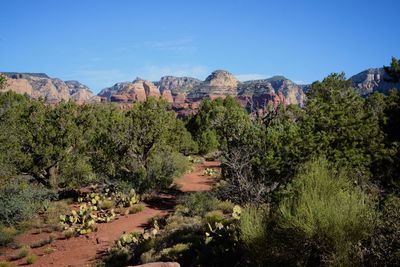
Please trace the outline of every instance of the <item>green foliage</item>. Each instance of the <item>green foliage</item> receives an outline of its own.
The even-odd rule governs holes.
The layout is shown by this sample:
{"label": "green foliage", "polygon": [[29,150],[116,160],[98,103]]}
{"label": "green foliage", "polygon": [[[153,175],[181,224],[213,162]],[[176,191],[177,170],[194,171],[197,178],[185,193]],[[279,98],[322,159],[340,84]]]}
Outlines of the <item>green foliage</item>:
{"label": "green foliage", "polygon": [[90,233],[96,229],[96,225],[95,224],[97,216],[94,212],[96,209],[96,207],[88,206],[84,204],[80,206],[78,211],[73,210],[70,215],[60,215],[60,222],[64,227],[65,230],[74,230],[77,234],[84,235]]}
{"label": "green foliage", "polygon": [[29,254],[26,258],[26,263],[29,265],[34,263],[38,260],[38,256],[34,254]]}
{"label": "green foliage", "polygon": [[135,204],[130,207],[129,208],[129,214],[133,214],[143,211],[145,207],[143,203],[138,203],[140,204]]}
{"label": "green foliage", "polygon": [[[218,200],[214,198],[212,208],[209,199],[211,198],[204,193],[192,193],[182,199],[182,204],[178,205],[174,213],[166,219],[154,220],[150,223],[152,227],[145,230],[143,234],[135,233],[122,235],[113,247],[109,249],[108,253],[105,258],[106,266],[123,266],[158,261],[177,261],[183,266],[240,266],[242,257],[239,252],[239,245],[237,242],[237,225],[241,212],[240,207],[236,206],[230,209],[230,213],[224,213],[218,209]],[[196,208],[195,215],[194,215],[192,208]]]}
{"label": "green foliage", "polygon": [[130,111],[123,113],[117,111],[111,110],[109,114],[109,121],[104,130],[99,132],[96,140],[95,168],[100,172],[115,179],[125,180],[138,191],[143,192],[152,189],[159,189],[168,187],[172,182],[173,178],[187,169],[187,161],[182,157],[180,153],[188,154],[196,150],[196,145],[192,140],[190,134],[184,127],[183,123],[175,118],[175,115],[166,101],[150,98],[143,103],[135,103]]}
{"label": "green foliage", "polygon": [[18,231],[13,227],[7,227],[0,224],[0,246],[4,246],[14,241],[14,237],[18,234]]}
{"label": "green foliage", "polygon": [[189,164],[188,159],[181,154],[176,152],[168,151],[160,151],[159,153],[155,153],[148,158],[147,169],[146,167],[147,172],[146,183],[148,183],[147,188],[161,189],[166,188],[172,184],[173,178],[178,177],[184,173],[189,169]]}
{"label": "green foliage", "polygon": [[216,223],[218,223],[224,220],[225,217],[224,216],[223,212],[219,210],[212,210],[214,211],[210,211],[204,214],[203,222],[204,224],[208,224],[212,225]]}
{"label": "green foliage", "polygon": [[378,218],[376,226],[371,237],[364,242],[363,251],[363,264],[366,266],[400,266],[400,197],[392,195],[385,199],[384,201],[379,218]]}
{"label": "green foliage", "polygon": [[190,249],[190,244],[187,244],[180,243],[176,244],[171,247],[163,249],[160,253],[160,260],[163,261],[176,261],[184,256],[184,254],[188,252]]}
{"label": "green foliage", "polygon": [[204,192],[196,192],[198,193],[193,193],[185,196],[179,200],[179,202],[184,205],[183,213],[189,216],[203,216],[208,212],[212,211],[216,209],[219,203],[219,200],[211,195],[210,193]]}
{"label": "green foliage", "polygon": [[264,121],[265,126],[261,148],[254,157],[253,163],[256,176],[263,177],[263,183],[270,186],[278,182],[283,183],[290,179],[296,172],[299,165],[305,158],[303,146],[307,145],[304,140],[304,135],[302,134],[300,121],[304,115],[304,111],[297,106],[291,105],[289,106],[280,106],[274,111],[274,115],[268,121]]}
{"label": "green foliage", "polygon": [[222,103],[222,99],[217,99],[213,101],[207,99],[202,102],[199,112],[197,114],[190,118],[187,124],[187,127],[192,134],[195,140],[198,144],[200,154],[204,155],[213,151],[218,148],[218,141],[217,134],[213,128],[213,119],[220,110]]}
{"label": "green foliage", "polygon": [[379,122],[374,116],[370,116],[364,109],[364,99],[359,96],[351,86],[351,81],[345,79],[344,74],[332,74],[326,78],[321,82],[314,82],[308,94],[307,104],[305,108],[306,114],[304,120],[302,134],[307,142],[306,153],[311,156],[325,155],[328,160],[336,164],[336,166],[348,166],[356,172],[368,174],[371,163],[375,160],[380,157],[382,147],[383,135],[379,127]]}
{"label": "green foliage", "polygon": [[297,231],[303,235],[310,244],[307,255],[313,260],[321,261],[320,263],[328,263],[335,266],[351,265],[355,264],[356,258],[354,254],[354,246],[371,232],[375,215],[373,207],[367,195],[363,193],[357,188],[350,184],[346,176],[346,172],[340,172],[330,169],[326,160],[320,159],[305,165],[304,169],[293,181],[287,190],[287,195],[282,201],[279,207],[279,210],[282,217],[282,227]]}
{"label": "green foliage", "polygon": [[390,81],[395,82],[399,82],[400,80],[400,60],[394,57],[392,57],[391,64],[390,66],[384,66],[384,68],[385,72],[393,79]]}
{"label": "green foliage", "polygon": [[9,226],[16,225],[16,223],[32,217],[33,214],[43,209],[43,204],[45,200],[48,200],[54,197],[49,191],[38,185],[30,184],[22,179],[14,179],[9,181],[0,187],[0,223]]}
{"label": "green foliage", "polygon": [[0,89],[4,89],[6,87],[7,83],[7,81],[5,75],[1,74],[0,75]]}
{"label": "green foliage", "polygon": [[17,173],[18,173],[20,167],[26,166],[29,161],[28,155],[22,151],[22,145],[25,138],[25,125],[22,123],[21,118],[24,113],[24,109],[28,105],[29,101],[27,97],[8,91],[10,92],[0,93],[0,171],[0,179],[9,178]]}
{"label": "green foliage", "polygon": [[27,256],[28,255],[30,250],[29,247],[25,247],[27,246],[20,248],[15,254],[10,257],[10,260],[13,261],[21,259]]}
{"label": "green foliage", "polygon": [[177,119],[170,106],[164,101],[150,98],[143,103],[135,103],[130,111],[122,111],[111,105],[103,104],[83,105],[79,106],[73,102],[62,102],[55,106],[46,105],[43,101],[30,100],[26,97],[10,92],[0,93],[0,126],[2,130],[0,134],[0,178],[7,179],[19,173],[26,173],[33,176],[37,181],[56,190],[60,188],[74,189],[105,179],[129,181],[137,190],[144,191],[169,186],[172,181],[172,176],[180,174],[185,166],[185,161],[182,161],[181,153],[188,154],[198,151],[195,143],[192,139],[183,122]]}
{"label": "green foliage", "polygon": [[17,266],[13,263],[5,261],[0,261],[0,267],[14,267]]}
{"label": "green foliage", "polygon": [[265,250],[269,249],[266,243],[268,239],[267,234],[267,221],[268,211],[263,208],[259,208],[252,206],[248,206],[244,208],[240,218],[239,228],[240,236],[240,240],[245,250],[249,255],[253,262],[254,262],[258,265],[262,265],[266,255]]}

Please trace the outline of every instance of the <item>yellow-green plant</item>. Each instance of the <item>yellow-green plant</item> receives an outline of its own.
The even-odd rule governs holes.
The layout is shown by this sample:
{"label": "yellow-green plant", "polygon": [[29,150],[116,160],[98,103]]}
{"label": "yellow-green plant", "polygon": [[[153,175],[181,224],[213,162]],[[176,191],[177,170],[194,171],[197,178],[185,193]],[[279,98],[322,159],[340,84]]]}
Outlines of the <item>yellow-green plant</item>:
{"label": "yellow-green plant", "polygon": [[73,210],[70,215],[60,215],[60,221],[66,231],[71,228],[75,230],[78,234],[82,235],[87,234],[95,230],[96,226],[95,224],[97,217],[93,212],[98,209],[94,206],[89,206],[85,204],[80,206],[78,211]]}
{"label": "yellow-green plant", "polygon": [[26,259],[26,263],[29,265],[35,263],[37,261],[38,257],[38,256],[34,254],[29,254],[31,255],[28,255]]}

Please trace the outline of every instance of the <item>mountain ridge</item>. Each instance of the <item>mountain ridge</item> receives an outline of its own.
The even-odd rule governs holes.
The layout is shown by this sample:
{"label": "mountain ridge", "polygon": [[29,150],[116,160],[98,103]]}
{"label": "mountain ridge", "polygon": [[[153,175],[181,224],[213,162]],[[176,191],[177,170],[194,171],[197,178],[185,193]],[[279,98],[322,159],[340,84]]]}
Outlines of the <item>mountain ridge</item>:
{"label": "mountain ridge", "polygon": [[[214,99],[218,97],[225,97],[229,95],[236,98],[245,108],[264,108],[269,102],[274,105],[283,104],[295,104],[303,106],[306,99],[306,92],[310,88],[310,84],[298,84],[282,75],[277,75],[264,79],[240,81],[231,73],[225,70],[215,70],[203,80],[187,76],[179,77],[169,75],[161,77],[159,81],[153,81],[137,78],[131,82],[119,82],[103,89],[96,95],[86,86],[75,80],[63,81],[57,78],[51,78],[46,73],[12,72],[2,72],[7,78],[7,87],[1,91],[11,90],[22,94],[26,93],[33,98],[42,98],[49,103],[55,103],[65,100],[73,100],[79,103],[85,103],[105,101],[115,102],[121,104],[127,104],[137,101],[143,101],[150,96],[162,97],[172,104],[175,109],[184,114],[189,113],[198,108],[202,100],[206,98]],[[352,85],[361,96],[365,96],[375,92],[381,92],[387,94],[390,89],[395,88],[400,89],[400,83],[388,83],[389,78],[383,68],[369,68],[350,77]]]}

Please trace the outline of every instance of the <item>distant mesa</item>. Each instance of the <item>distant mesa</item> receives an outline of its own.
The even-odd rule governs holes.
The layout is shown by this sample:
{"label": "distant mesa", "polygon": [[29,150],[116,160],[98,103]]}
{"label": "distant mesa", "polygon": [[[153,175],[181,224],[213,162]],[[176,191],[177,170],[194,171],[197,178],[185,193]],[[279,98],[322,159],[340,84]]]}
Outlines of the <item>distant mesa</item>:
{"label": "distant mesa", "polygon": [[[263,109],[268,105],[277,106],[281,104],[287,105],[292,104],[303,106],[306,100],[306,93],[311,85],[300,85],[283,76],[278,75],[265,79],[252,80],[241,82],[231,73],[225,70],[215,70],[203,81],[190,77],[165,76],[154,82],[137,77],[133,82],[120,82],[110,87],[103,89],[97,96],[93,95],[90,89],[78,81],[64,81],[50,77],[44,73],[28,73],[4,72],[7,78],[8,85],[3,91],[11,90],[22,94],[26,94],[35,99],[42,98],[49,103],[57,103],[63,100],[74,100],[79,103],[87,103],[105,101],[118,103],[122,107],[127,107],[134,102],[143,102],[149,97],[161,97],[171,104],[178,114],[184,116],[195,112],[199,107],[203,99],[214,99],[219,97],[223,98],[229,95],[236,98],[245,108],[253,111]],[[371,68],[355,75],[350,78],[353,86],[358,93],[363,96],[376,92],[386,93],[393,88],[400,88],[400,83],[395,84],[388,82],[389,78],[382,68]]]}
{"label": "distant mesa", "polygon": [[302,87],[296,84],[282,76],[275,76],[269,79],[241,82],[230,72],[223,70],[216,70],[209,75],[204,81],[189,77],[185,77],[163,76],[159,81],[153,82],[148,81],[138,78],[132,82],[118,83],[111,87],[103,89],[98,95],[107,98],[110,102],[125,103],[131,103],[137,101],[143,101],[150,96],[160,96],[173,105],[174,109],[181,115],[186,115],[196,111],[199,107],[202,100],[206,98],[213,99],[220,97],[224,98],[229,95],[236,98],[243,106],[250,109],[257,108],[263,108],[269,103],[276,106],[280,104],[296,104],[303,105],[305,97]]}
{"label": "distant mesa", "polygon": [[25,94],[34,99],[43,98],[48,103],[57,103],[63,100],[67,101],[72,99],[78,103],[85,103],[98,102],[100,101],[100,97],[94,95],[88,87],[76,81],[65,81],[55,78],[51,78],[44,73],[27,73],[3,72],[7,80],[7,87],[1,91],[13,91],[21,94]]}

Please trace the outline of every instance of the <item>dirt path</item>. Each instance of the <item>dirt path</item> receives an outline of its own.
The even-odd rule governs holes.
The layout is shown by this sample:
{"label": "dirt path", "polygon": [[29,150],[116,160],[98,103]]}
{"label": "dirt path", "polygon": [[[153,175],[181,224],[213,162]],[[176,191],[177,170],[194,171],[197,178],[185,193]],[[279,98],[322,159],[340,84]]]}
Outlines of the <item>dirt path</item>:
{"label": "dirt path", "polygon": [[[173,207],[176,195],[161,195],[159,200],[147,205],[142,212],[122,217],[112,222],[104,224],[98,224],[97,232],[92,233],[86,236],[81,236],[63,240],[56,240],[50,245],[54,250],[53,254],[44,254],[44,248],[48,246],[31,250],[40,257],[33,266],[55,266],[59,267],[66,266],[90,266],[98,255],[105,251],[109,247],[125,232],[142,231],[149,219],[155,216],[165,216]],[[213,182],[207,177],[202,175],[205,168],[214,168],[219,166],[219,162],[211,161],[199,164],[193,172],[185,174],[184,176],[176,181],[181,192],[193,192],[210,190]],[[18,241],[25,244],[30,244],[45,237],[45,233],[33,235],[33,232],[28,232],[17,238]],[[22,266],[26,263],[25,259],[14,262]]]}

